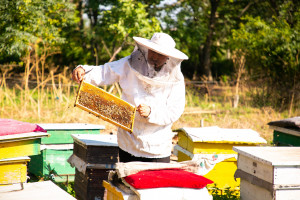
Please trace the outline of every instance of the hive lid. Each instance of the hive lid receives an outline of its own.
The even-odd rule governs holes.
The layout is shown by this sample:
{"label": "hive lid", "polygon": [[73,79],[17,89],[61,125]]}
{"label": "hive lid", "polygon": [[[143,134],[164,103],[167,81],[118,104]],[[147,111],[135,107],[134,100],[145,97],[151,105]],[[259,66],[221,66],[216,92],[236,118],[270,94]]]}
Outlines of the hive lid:
{"label": "hive lid", "polygon": [[9,142],[23,140],[29,140],[45,137],[49,137],[50,135],[49,133],[43,132],[31,132],[27,133],[23,133],[10,135],[0,136],[0,143],[5,142]]}
{"label": "hive lid", "polygon": [[220,128],[216,126],[210,126],[212,127],[191,128],[185,127],[178,130],[183,132],[194,142],[201,142],[222,143],[245,143],[264,144],[268,142],[260,136],[259,133],[251,129],[234,129]]}
{"label": "hive lid", "polygon": [[300,147],[233,147],[233,150],[240,154],[244,155],[258,161],[274,166],[287,166],[300,165]]}
{"label": "hive lid", "polygon": [[104,135],[86,134],[73,134],[71,135],[74,140],[74,143],[78,143],[85,146],[118,146],[117,140],[117,136],[115,135]]}
{"label": "hive lid", "polygon": [[42,123],[37,125],[48,131],[51,130],[93,130],[97,129],[101,130],[105,129],[105,126],[101,125],[94,124],[80,123]]}

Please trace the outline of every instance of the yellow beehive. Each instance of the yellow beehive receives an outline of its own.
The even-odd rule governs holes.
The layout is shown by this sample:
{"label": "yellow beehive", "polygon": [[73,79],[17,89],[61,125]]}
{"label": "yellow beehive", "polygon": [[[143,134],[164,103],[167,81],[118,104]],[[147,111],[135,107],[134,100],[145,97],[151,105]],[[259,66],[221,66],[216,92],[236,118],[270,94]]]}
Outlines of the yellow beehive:
{"label": "yellow beehive", "polygon": [[18,157],[16,158],[4,159],[0,160],[0,185],[4,185],[18,183],[22,183],[26,182],[27,178],[27,162],[31,160],[30,159],[29,157]]}
{"label": "yellow beehive", "polygon": [[[237,153],[231,148],[234,146],[255,146],[261,144],[265,144],[267,141],[260,137],[258,133],[250,129],[225,129],[214,126],[215,127],[193,128],[183,128],[176,130],[178,133],[178,143],[177,150],[178,162],[192,159],[201,156],[208,158],[213,158],[214,157],[221,160],[221,162],[216,163],[213,168],[206,174],[203,176],[211,180],[216,184],[218,188],[223,189],[229,187],[233,190],[239,186],[239,180],[234,180],[234,174],[237,168]],[[214,185],[210,185],[210,187]]]}
{"label": "yellow beehive", "polygon": [[40,154],[40,148],[41,138],[49,136],[49,134],[44,132],[32,132],[28,133],[16,134],[0,136],[0,159],[6,159],[8,158],[19,157],[36,155]]}

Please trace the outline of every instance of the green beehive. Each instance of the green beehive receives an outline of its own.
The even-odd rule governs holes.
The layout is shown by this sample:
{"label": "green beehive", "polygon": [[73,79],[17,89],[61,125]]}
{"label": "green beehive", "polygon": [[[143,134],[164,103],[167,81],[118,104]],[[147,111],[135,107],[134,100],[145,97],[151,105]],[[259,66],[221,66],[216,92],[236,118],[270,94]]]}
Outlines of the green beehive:
{"label": "green beehive", "polygon": [[71,156],[73,152],[73,138],[70,136],[73,134],[100,134],[101,129],[102,130],[106,128],[101,125],[88,124],[74,123],[57,123],[53,124],[39,124],[42,128],[46,130],[50,137],[46,138],[42,138],[41,145],[41,154],[32,156],[28,166],[29,172],[41,178],[48,178],[53,177],[55,181],[60,182],[70,181],[74,181],[75,169],[71,167],[67,160]]}
{"label": "green beehive", "polygon": [[269,122],[268,124],[270,127],[270,129],[273,129],[273,143],[277,146],[300,146],[300,117],[292,117],[294,118],[289,118],[281,120]]}

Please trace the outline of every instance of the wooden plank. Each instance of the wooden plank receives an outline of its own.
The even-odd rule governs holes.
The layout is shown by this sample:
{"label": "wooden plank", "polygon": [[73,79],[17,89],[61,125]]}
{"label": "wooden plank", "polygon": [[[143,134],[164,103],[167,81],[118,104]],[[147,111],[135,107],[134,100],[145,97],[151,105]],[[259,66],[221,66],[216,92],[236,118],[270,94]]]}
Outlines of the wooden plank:
{"label": "wooden plank", "polygon": [[70,137],[74,134],[100,134],[100,130],[92,129],[94,130],[48,130],[47,132],[52,135],[51,136],[47,138],[42,138],[41,143],[44,144],[63,144],[72,143],[74,142],[72,137]]}
{"label": "wooden plank", "polygon": [[300,187],[300,166],[288,166],[286,167],[280,166],[278,167],[274,167],[274,184],[277,185],[290,185],[290,186],[294,185]]}
{"label": "wooden plank", "polygon": [[264,163],[268,165],[277,166],[299,166],[300,164],[300,147],[233,147],[233,150],[239,153],[239,155],[243,155]]}
{"label": "wooden plank", "polygon": [[269,126],[269,128],[274,130],[280,132],[296,136],[300,137],[300,129],[298,130],[285,128],[281,127],[273,126]]}
{"label": "wooden plank", "polygon": [[277,146],[300,146],[300,136],[297,136],[281,132],[274,130],[273,135],[273,143]]}
{"label": "wooden plank", "polygon": [[27,133],[15,134],[10,135],[0,136],[0,143],[11,142],[16,141],[27,140],[31,140],[39,138],[48,137],[49,135],[48,133],[42,132],[31,132]]}
{"label": "wooden plank", "polygon": [[234,175],[234,178],[239,178],[244,180],[252,184],[265,189],[271,192],[273,192],[273,184],[264,180],[261,179],[255,176],[245,172],[239,169],[237,169]]}
{"label": "wooden plank", "polygon": [[74,146],[73,144],[41,144],[40,147],[41,150],[47,149],[58,150],[72,150]]}
{"label": "wooden plank", "polygon": [[117,140],[117,136],[115,135],[89,135],[76,134],[72,135],[74,142],[80,144],[84,146],[112,146],[117,147],[118,145]]}
{"label": "wooden plank", "polygon": [[62,200],[60,199],[67,200],[77,200],[52,182],[50,181],[43,181],[45,182],[24,183],[24,189],[22,190],[20,185],[19,184],[15,185],[3,186],[0,187],[0,199],[7,200],[36,200],[40,199],[45,200]]}
{"label": "wooden plank", "polygon": [[42,138],[42,144],[60,144],[73,143],[73,138],[70,136],[73,134],[100,134],[101,129],[102,130],[106,128],[105,127],[101,125],[90,124],[78,123],[47,123],[43,124],[37,124],[46,130],[51,136],[47,138]]}
{"label": "wooden plank", "polygon": [[27,162],[31,159],[28,157],[16,157],[18,158],[13,158],[0,160],[0,185],[3,184],[7,184],[22,183],[27,181]]}
{"label": "wooden plank", "polygon": [[275,195],[276,196],[276,200],[299,200],[300,194],[300,189],[295,190],[291,189],[289,190],[276,190]]}
{"label": "wooden plank", "polygon": [[240,196],[242,200],[274,200],[273,197],[272,193],[264,188],[260,187],[257,186],[252,184],[245,180],[241,179],[240,188]]}
{"label": "wooden plank", "polygon": [[43,129],[48,130],[101,130],[105,129],[105,126],[101,125],[94,124],[78,123],[42,123],[37,125],[41,126]]}
{"label": "wooden plank", "polygon": [[261,179],[270,183],[273,183],[273,166],[253,159],[253,158],[243,155],[239,154],[238,157],[237,165],[238,169],[239,169],[249,174],[257,177]]}

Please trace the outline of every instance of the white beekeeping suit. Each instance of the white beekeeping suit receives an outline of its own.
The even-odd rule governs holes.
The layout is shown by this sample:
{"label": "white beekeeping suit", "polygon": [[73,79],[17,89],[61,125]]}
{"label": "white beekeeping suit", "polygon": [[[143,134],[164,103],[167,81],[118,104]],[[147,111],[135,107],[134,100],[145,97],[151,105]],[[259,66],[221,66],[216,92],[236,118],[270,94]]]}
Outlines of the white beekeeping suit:
{"label": "white beekeeping suit", "polygon": [[[175,42],[169,35],[162,33],[155,33],[150,40],[137,37],[133,37],[137,44],[136,48],[131,55],[116,61],[97,66],[82,65],[81,67],[85,70],[85,81],[95,85],[107,85],[119,82],[122,92],[122,99],[136,106],[143,104],[150,106],[151,112],[147,118],[141,117],[138,112],[135,117],[133,132],[130,133],[120,128],[118,130],[118,144],[121,149],[137,157],[156,158],[161,158],[170,156],[172,147],[172,139],[174,135],[171,129],[172,124],[180,117],[183,112],[185,104],[185,89],[184,78],[180,69],[180,64],[187,56],[175,48]],[[161,54],[168,56],[168,60],[158,72],[154,68],[148,64],[147,60],[148,48]]]}

